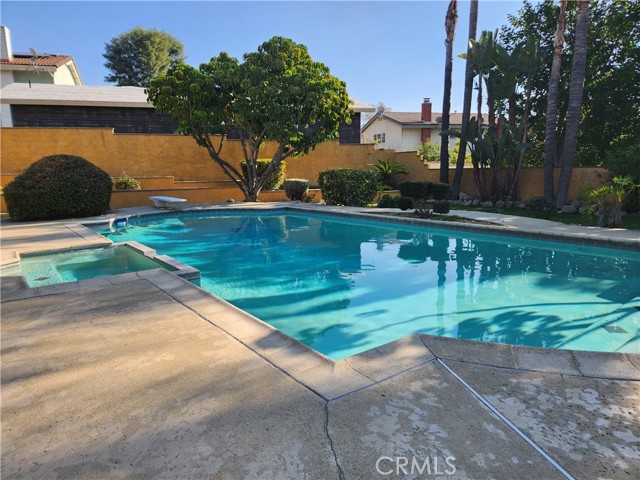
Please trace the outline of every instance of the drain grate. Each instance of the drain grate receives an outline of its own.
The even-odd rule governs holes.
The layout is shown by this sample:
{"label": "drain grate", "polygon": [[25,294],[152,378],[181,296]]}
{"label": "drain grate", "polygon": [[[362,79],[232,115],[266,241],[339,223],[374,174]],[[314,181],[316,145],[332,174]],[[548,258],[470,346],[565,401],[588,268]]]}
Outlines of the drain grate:
{"label": "drain grate", "polygon": [[625,329],[619,326],[615,325],[611,325],[602,327],[610,333],[628,333]]}

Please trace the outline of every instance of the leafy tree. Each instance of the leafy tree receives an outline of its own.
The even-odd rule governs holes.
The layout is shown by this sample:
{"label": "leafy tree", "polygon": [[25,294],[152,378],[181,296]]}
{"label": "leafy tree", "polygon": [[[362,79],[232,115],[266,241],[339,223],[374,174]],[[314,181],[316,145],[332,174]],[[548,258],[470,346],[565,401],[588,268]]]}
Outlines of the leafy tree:
{"label": "leafy tree", "polygon": [[105,44],[105,52],[103,56],[106,60],[105,67],[113,72],[105,77],[105,81],[115,83],[119,86],[148,86],[151,79],[156,76],[165,74],[172,65],[184,61],[184,47],[182,43],[170,34],[156,29],[145,29],[137,27],[113,38],[109,43]]}
{"label": "leafy tree", "polygon": [[[446,50],[446,57],[444,81],[443,110],[442,108],[442,130],[446,132],[449,128],[450,124],[450,104],[452,80],[453,56],[453,44],[455,37],[455,31],[457,24],[458,15],[457,10],[457,0],[451,0],[445,18],[445,26],[446,38],[445,42]],[[448,149],[449,139],[448,135],[444,134],[441,138],[440,157],[440,182],[445,183],[449,183],[449,153]]]}
{"label": "leafy tree", "polygon": [[[499,43],[491,32],[483,31],[478,41],[470,41],[469,55],[465,55],[478,79],[478,116],[469,120],[465,135],[458,131],[442,132],[459,137],[468,144],[471,150],[476,194],[481,198],[489,197],[494,200],[505,197],[514,198],[527,138],[531,90],[531,79],[534,75],[538,64],[539,46],[537,39],[532,36],[509,51]],[[484,124],[482,118],[482,95],[484,85],[488,109],[488,123]],[[486,171],[492,173],[491,192],[487,191]],[[506,175],[502,172],[506,167]]]}
{"label": "leafy tree", "polygon": [[[587,40],[588,47],[582,112],[576,157],[576,165],[600,165],[613,142],[620,137],[640,139],[640,81],[640,45],[637,40],[640,36],[640,2],[628,1],[598,0],[589,2],[589,30]],[[541,56],[538,72],[535,77],[532,94],[531,143],[532,147],[527,153],[526,164],[532,166],[542,166],[544,155],[545,123],[551,66],[553,58],[552,54],[560,6],[551,0],[539,2],[526,2],[518,14],[510,17],[508,26],[502,28],[500,40],[507,48],[511,48],[520,42],[524,36],[533,35],[540,39],[541,49],[549,53]],[[556,128],[556,158],[561,159],[566,129],[570,77],[575,41],[575,19],[578,7],[578,2],[567,2],[565,39],[558,99],[558,120]]]}
{"label": "leafy tree", "polygon": [[[243,63],[223,52],[198,69],[182,64],[172,67],[167,74],[154,78],[147,90],[148,96],[158,112],[168,113],[177,121],[179,131],[194,138],[198,145],[206,148],[213,160],[244,194],[246,201],[256,201],[259,193],[272,172],[286,159],[293,156],[302,156],[321,142],[336,137],[340,123],[349,120],[352,113],[345,83],[331,75],[328,67],[312,59],[305,46],[282,37],[274,37],[261,45],[256,52],[245,54]],[[222,152],[227,134],[233,129],[239,130],[247,172],[244,176]],[[270,163],[261,175],[257,172],[257,160],[261,145],[267,141],[274,141],[277,146]]]}

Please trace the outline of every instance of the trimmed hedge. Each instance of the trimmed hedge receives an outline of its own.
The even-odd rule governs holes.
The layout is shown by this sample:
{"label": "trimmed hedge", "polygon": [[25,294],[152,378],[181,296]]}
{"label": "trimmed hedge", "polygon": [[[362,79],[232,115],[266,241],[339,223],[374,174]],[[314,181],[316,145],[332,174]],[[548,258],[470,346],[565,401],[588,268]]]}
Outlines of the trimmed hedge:
{"label": "trimmed hedge", "polygon": [[[263,186],[261,190],[277,190],[284,183],[286,176],[286,163],[282,161],[272,173]],[[257,178],[260,178],[271,162],[271,159],[257,159],[257,166],[256,170]],[[246,179],[248,172],[246,162],[243,160],[240,164],[243,175]]]}
{"label": "trimmed hedge", "polygon": [[402,196],[410,197],[417,201],[426,199],[430,197],[436,200],[447,200],[450,192],[450,185],[445,183],[422,181],[407,181],[399,184],[398,187]]}
{"label": "trimmed hedge", "polygon": [[429,192],[433,199],[437,201],[444,200],[448,200],[451,188],[449,184],[445,183],[441,183],[432,183],[430,186]]}
{"label": "trimmed hedge", "polygon": [[377,194],[378,180],[378,176],[375,171],[341,168],[319,172],[318,181],[322,194],[323,198],[327,204],[363,207],[373,202]]}
{"label": "trimmed hedge", "polygon": [[284,188],[286,196],[291,200],[302,201],[307,193],[309,189],[309,180],[305,179],[286,179],[284,182]]}
{"label": "trimmed hedge", "polygon": [[3,189],[9,215],[13,220],[42,220],[81,217],[100,215],[108,213],[112,189],[112,180],[109,174],[81,157],[71,155],[60,154],[45,157],[32,164]]}
{"label": "trimmed hedge", "polygon": [[406,197],[410,197],[416,200],[423,200],[427,198],[430,193],[431,182],[425,181],[407,181],[399,184],[398,186],[401,196]]}
{"label": "trimmed hedge", "polygon": [[378,203],[378,208],[398,208],[398,200],[402,197],[395,195],[386,195],[381,197]]}

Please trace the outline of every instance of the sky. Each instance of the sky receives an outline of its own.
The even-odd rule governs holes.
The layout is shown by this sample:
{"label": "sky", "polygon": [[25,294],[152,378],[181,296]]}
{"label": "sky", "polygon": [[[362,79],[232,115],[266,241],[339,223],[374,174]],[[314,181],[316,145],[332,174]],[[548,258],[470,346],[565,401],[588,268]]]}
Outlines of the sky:
{"label": "sky", "polygon": [[[333,74],[345,82],[351,97],[374,106],[381,102],[394,112],[419,111],[423,98],[431,98],[435,112],[442,111],[445,53],[444,19],[449,2],[445,0],[401,1],[233,1],[108,1],[3,1],[0,6],[0,22],[10,30],[13,52],[28,53],[31,47],[39,54],[64,54],[73,56],[85,85],[105,85],[104,77],[108,72],[104,65],[105,46],[113,37],[138,26],[167,31],[184,43],[187,64],[197,66],[224,51],[240,59],[243,53],[254,51],[263,42],[274,36],[284,36],[306,45],[313,59],[327,65]],[[464,85],[464,61],[456,56],[466,51],[468,28],[469,1],[458,0],[458,22],[455,39],[451,111],[461,111]],[[523,2],[510,0],[479,0],[478,34],[483,30],[494,30],[508,23],[507,15],[517,13]]]}

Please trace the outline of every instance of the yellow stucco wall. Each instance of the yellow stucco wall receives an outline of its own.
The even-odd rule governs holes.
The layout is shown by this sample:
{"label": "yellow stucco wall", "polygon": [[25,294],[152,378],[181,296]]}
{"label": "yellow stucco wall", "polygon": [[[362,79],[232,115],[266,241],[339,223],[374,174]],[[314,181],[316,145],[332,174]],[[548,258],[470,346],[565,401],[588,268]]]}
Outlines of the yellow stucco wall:
{"label": "yellow stucco wall", "polygon": [[[5,185],[32,163],[47,155],[64,153],[82,156],[115,177],[125,172],[141,181],[144,192],[115,192],[112,202],[113,208],[149,204],[148,195],[166,195],[187,198],[192,203],[222,202],[230,198],[241,200],[242,195],[209,157],[205,149],[197,146],[192,138],[180,135],[114,134],[110,129],[34,128],[1,128],[0,133],[0,186]],[[330,141],[322,144],[305,156],[287,159],[287,178],[309,178],[311,185],[316,185],[319,172],[333,168],[366,168],[380,160],[395,161],[408,167],[410,174],[399,179],[439,181],[439,169],[429,168],[415,152],[399,152],[377,149],[372,144],[354,145],[342,145],[337,141]],[[569,196],[572,200],[584,186],[600,186],[607,171],[597,168],[574,168]],[[542,194],[543,169],[523,169],[517,197],[524,199]],[[237,166],[243,157],[240,141],[227,140],[223,148],[224,156]],[[465,168],[461,191],[470,194],[474,193],[472,169]],[[276,145],[267,142],[260,156],[267,158],[273,155]],[[282,195],[277,200],[285,199],[282,193],[266,193],[267,196]],[[4,201],[0,198],[0,207],[5,211]],[[453,167],[449,175],[453,179]]]}

